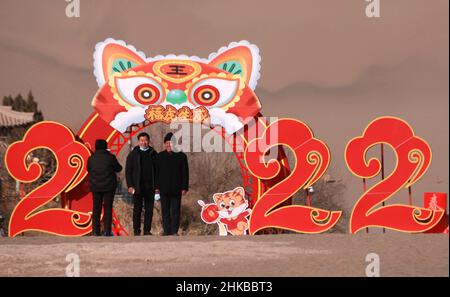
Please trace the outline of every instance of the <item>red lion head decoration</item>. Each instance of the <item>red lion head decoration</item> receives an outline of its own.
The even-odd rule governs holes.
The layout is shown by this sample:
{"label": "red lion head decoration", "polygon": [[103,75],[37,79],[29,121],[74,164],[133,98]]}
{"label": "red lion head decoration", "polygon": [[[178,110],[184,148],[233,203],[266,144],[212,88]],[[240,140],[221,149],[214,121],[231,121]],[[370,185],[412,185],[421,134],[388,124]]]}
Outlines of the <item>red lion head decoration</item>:
{"label": "red lion head decoration", "polygon": [[220,48],[218,52],[210,54],[207,59],[177,55],[157,56],[150,58],[124,42],[112,39],[108,39],[96,45],[94,56],[94,74],[100,87],[92,102],[93,106],[103,120],[110,124],[115,129],[123,133],[130,125],[143,122],[145,119],[169,122],[178,117],[190,119],[195,119],[195,111],[201,111],[203,119],[208,118],[209,124],[222,126],[228,134],[232,134],[241,129],[253,117],[259,113],[261,105],[254,91],[260,76],[260,57],[258,48],[246,41],[234,42],[225,47]]}

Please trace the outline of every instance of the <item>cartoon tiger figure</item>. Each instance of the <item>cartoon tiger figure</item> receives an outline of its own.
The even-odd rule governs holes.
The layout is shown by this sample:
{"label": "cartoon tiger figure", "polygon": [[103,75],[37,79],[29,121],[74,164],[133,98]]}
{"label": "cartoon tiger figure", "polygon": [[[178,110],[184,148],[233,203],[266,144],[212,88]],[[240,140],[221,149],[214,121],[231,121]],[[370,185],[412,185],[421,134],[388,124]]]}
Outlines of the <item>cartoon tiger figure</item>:
{"label": "cartoon tiger figure", "polygon": [[238,187],[233,190],[222,193],[217,193],[213,195],[214,203],[206,204],[201,200],[197,201],[202,207],[202,211],[201,216],[203,221],[208,224],[217,223],[219,226],[220,235],[226,235],[229,233],[233,235],[246,235],[249,228],[249,217],[251,214],[251,209],[248,208],[248,202],[245,198],[245,193],[243,187]]}

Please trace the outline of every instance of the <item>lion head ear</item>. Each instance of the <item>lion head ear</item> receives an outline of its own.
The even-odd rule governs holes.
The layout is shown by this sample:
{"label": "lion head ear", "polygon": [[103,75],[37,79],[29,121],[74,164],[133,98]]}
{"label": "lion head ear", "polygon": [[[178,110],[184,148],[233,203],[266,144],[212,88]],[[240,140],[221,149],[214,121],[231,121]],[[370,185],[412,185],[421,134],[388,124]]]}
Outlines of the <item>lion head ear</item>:
{"label": "lion head ear", "polygon": [[245,195],[245,192],[243,187],[236,187],[233,191],[233,193],[237,194],[243,197],[244,199]]}
{"label": "lion head ear", "polygon": [[216,203],[217,204],[220,199],[221,201],[220,196],[221,198],[221,194],[217,193],[213,195],[213,199],[214,203]]}
{"label": "lion head ear", "polygon": [[231,42],[228,46],[220,48],[218,52],[210,54],[208,60],[209,60],[208,64],[221,69],[230,73],[242,76],[249,87],[254,90],[256,88],[257,82],[260,77],[260,67],[261,58],[259,52],[259,48],[255,45],[251,44],[247,41],[244,40],[239,42]]}
{"label": "lion head ear", "polygon": [[142,52],[138,52],[135,47],[131,45],[127,45],[124,41],[109,38],[104,41],[96,44],[94,54],[94,73],[99,87],[103,86],[115,72],[122,72],[135,67],[146,63],[146,55]]}

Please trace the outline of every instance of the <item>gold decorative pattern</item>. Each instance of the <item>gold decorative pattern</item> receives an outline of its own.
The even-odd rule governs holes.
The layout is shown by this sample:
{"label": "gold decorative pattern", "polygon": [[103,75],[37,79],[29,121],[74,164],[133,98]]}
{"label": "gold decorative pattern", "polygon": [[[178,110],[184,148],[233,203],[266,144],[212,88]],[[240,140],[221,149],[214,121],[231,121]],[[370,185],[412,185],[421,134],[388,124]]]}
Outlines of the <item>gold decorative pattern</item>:
{"label": "gold decorative pattern", "polygon": [[164,107],[161,105],[157,105],[155,106],[150,106],[146,111],[145,118],[152,123],[157,122],[162,122],[168,124],[172,122],[182,122],[203,123],[207,123],[209,119],[209,113],[207,108],[203,106],[200,106],[194,109],[184,106],[178,109],[171,105]]}
{"label": "gold decorative pattern", "polygon": [[[190,80],[200,74],[202,70],[201,66],[197,63],[193,61],[183,60],[163,60],[156,62],[153,66],[153,70],[155,74],[168,81],[175,83],[181,83]],[[175,76],[171,76],[163,72],[162,68],[167,65],[182,66],[187,66],[192,68],[192,72],[181,76],[182,75]]]}

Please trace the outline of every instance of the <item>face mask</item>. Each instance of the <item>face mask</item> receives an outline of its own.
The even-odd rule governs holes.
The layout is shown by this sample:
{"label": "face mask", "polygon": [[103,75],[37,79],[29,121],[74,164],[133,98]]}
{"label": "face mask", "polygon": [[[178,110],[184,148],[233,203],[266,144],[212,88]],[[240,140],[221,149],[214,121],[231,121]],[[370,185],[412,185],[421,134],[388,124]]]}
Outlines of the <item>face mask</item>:
{"label": "face mask", "polygon": [[149,150],[149,147],[145,148],[139,147],[141,151],[145,151]]}

